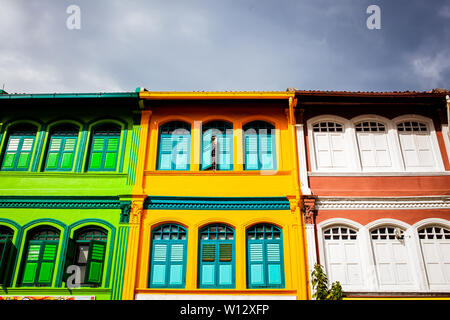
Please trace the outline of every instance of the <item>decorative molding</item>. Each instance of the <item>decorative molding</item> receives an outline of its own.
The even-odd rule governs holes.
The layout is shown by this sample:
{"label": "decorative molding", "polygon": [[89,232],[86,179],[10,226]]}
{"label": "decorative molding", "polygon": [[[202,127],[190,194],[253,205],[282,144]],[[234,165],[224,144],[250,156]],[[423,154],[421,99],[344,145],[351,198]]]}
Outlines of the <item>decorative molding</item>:
{"label": "decorative molding", "polygon": [[148,196],[144,202],[144,209],[160,209],[183,210],[291,210],[290,202],[287,198],[279,197],[255,198],[219,198],[174,197],[156,197]]}
{"label": "decorative molding", "polygon": [[316,213],[316,197],[308,196],[304,196],[302,199],[303,202],[302,209],[304,216],[305,220],[305,224],[314,224],[314,220]]}
{"label": "decorative molding", "polygon": [[28,208],[51,209],[121,209],[121,201],[116,197],[43,197],[16,197],[0,196],[0,208]]}
{"label": "decorative molding", "polygon": [[130,211],[129,224],[133,224],[136,225],[140,224],[141,218],[143,212],[144,206],[144,204],[142,200],[133,200],[131,204]]}
{"label": "decorative molding", "polygon": [[450,209],[450,196],[444,196],[440,197],[410,197],[388,198],[340,198],[322,197],[318,198],[315,204],[316,210],[362,210],[397,209]]}

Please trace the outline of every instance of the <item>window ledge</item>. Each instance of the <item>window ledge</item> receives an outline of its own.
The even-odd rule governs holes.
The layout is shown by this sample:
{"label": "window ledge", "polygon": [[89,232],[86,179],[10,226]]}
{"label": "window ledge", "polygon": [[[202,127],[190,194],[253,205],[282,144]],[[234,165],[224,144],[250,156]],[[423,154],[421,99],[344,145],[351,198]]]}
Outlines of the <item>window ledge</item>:
{"label": "window ledge", "polygon": [[290,175],[291,171],[262,170],[237,171],[193,171],[179,171],[173,170],[175,171],[163,170],[147,170],[143,172],[145,176],[154,175],[164,176],[167,175],[180,175],[185,176],[189,175],[194,176],[235,176],[233,175],[242,176],[262,176],[285,175]]}
{"label": "window ledge", "polygon": [[28,177],[26,178],[35,177],[66,177],[64,178],[71,177],[101,177],[108,176],[109,178],[113,177],[120,178],[126,177],[128,173],[105,172],[75,172],[77,173],[71,172],[10,172],[0,171],[0,176],[8,176],[15,177],[13,176],[22,177]]}
{"label": "window ledge", "polygon": [[243,295],[247,294],[250,295],[269,294],[296,295],[298,290],[290,289],[273,289],[269,288],[257,289],[213,289],[209,288],[187,289],[161,288],[137,288],[135,293],[140,294],[160,294],[164,293],[183,294],[190,294],[205,295],[212,294]]}
{"label": "window ledge", "polygon": [[426,172],[314,172],[308,171],[308,176],[334,176],[339,177],[360,176],[364,177],[371,176],[450,176],[450,171]]}

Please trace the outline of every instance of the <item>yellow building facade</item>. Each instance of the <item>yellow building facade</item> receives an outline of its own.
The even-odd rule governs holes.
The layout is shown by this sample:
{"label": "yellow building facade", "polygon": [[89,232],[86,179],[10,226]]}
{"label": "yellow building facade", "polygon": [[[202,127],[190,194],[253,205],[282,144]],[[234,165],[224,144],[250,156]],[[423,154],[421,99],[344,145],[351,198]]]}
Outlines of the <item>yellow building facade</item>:
{"label": "yellow building facade", "polygon": [[307,260],[303,217],[301,213],[297,150],[295,141],[294,92],[156,92],[140,90],[142,112],[139,151],[130,217],[123,299],[232,299],[234,295],[240,298],[277,299],[309,299]]}

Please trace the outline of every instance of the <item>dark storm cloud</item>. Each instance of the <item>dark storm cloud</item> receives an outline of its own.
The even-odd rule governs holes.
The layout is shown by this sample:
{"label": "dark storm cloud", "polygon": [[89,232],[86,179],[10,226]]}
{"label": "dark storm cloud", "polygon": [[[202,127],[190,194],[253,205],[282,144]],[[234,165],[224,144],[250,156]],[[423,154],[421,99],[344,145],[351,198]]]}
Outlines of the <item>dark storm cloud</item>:
{"label": "dark storm cloud", "polygon": [[[0,85],[5,84],[8,92],[133,91],[138,85],[153,90],[283,90],[287,88],[334,90],[428,90],[435,87],[450,87],[450,6],[447,1],[424,1],[282,0],[197,1],[193,0],[139,1],[87,0],[56,1],[52,0],[0,0]],[[76,3],[81,9],[81,30],[66,29],[66,7]],[[367,7],[373,3],[381,7],[381,30],[370,30],[366,27]]]}

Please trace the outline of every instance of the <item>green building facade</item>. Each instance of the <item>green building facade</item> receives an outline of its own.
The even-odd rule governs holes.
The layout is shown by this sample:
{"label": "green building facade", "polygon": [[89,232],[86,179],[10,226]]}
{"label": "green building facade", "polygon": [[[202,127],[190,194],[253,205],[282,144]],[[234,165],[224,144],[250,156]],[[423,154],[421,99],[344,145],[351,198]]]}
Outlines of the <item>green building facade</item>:
{"label": "green building facade", "polygon": [[98,299],[121,299],[127,247],[129,214],[138,152],[141,113],[138,92],[116,93],[62,94],[9,94],[1,92],[0,100],[0,299],[49,296],[53,298]]}

